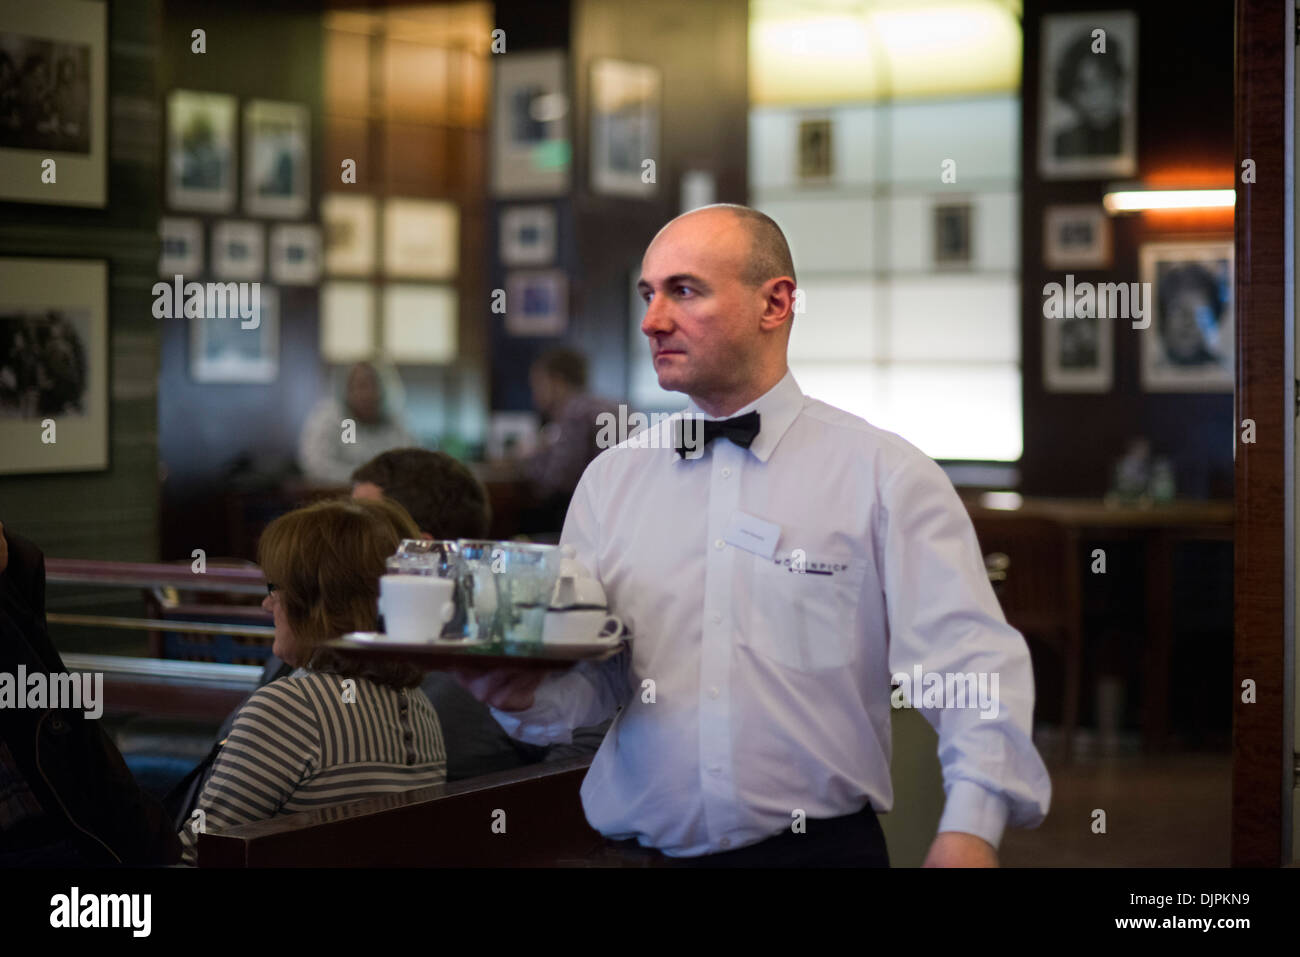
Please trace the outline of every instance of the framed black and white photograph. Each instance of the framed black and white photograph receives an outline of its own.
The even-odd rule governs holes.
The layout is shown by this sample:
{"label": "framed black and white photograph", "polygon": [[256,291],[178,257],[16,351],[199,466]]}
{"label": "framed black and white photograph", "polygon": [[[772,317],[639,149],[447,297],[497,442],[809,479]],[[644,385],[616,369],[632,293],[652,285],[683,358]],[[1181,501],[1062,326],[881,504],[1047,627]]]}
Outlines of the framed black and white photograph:
{"label": "framed black and white photograph", "polygon": [[178,275],[189,277],[201,275],[204,270],[204,249],[202,224],[198,219],[162,217],[159,225],[161,248],[159,264],[159,275],[168,278]]}
{"label": "framed black and white photograph", "polygon": [[1044,211],[1042,246],[1045,266],[1050,269],[1107,269],[1112,263],[1111,220],[1100,205],[1049,205]]}
{"label": "framed black and white photograph", "polygon": [[1073,316],[1064,318],[1043,317],[1043,377],[1045,390],[1051,392],[1105,392],[1111,389],[1113,382],[1113,355],[1114,319],[1106,318]]}
{"label": "framed black and white photograph", "polygon": [[567,326],[567,276],[562,270],[543,270],[539,271],[518,271],[507,274],[506,290],[507,294],[506,331],[514,336],[554,336],[563,334]]}
{"label": "framed black and white photograph", "polygon": [[492,145],[492,183],[494,196],[560,196],[569,190],[571,161],[570,112],[566,80],[566,59],[562,51],[532,52],[493,57],[495,72]]}
{"label": "framed black and white photograph", "polygon": [[455,203],[438,200],[393,198],[385,201],[383,212],[383,258],[385,275],[396,278],[437,280],[455,278],[459,262],[459,212]]}
{"label": "framed black and white photograph", "polygon": [[830,118],[809,118],[800,120],[798,130],[798,173],[800,181],[804,183],[820,183],[829,182],[833,174],[832,151],[832,122]]}
{"label": "framed black and white photograph", "polygon": [[370,276],[377,269],[377,203],[373,196],[332,193],[321,197],[320,211],[323,235],[324,265],[327,274],[337,276]]}
{"label": "framed black and white photograph", "polygon": [[237,99],[230,95],[180,90],[169,93],[167,100],[167,178],[168,205],[174,210],[219,212],[229,212],[235,204]]}
{"label": "framed black and white photograph", "polygon": [[299,224],[278,224],[271,227],[269,242],[269,270],[271,281],[281,285],[315,285],[319,280],[321,272],[321,244],[319,231],[315,226]]}
{"label": "framed black and white photograph", "polygon": [[0,258],[0,450],[0,474],[102,470],[108,467],[109,396],[108,323],[108,267],[105,261],[22,258]]}
{"label": "framed black and white photograph", "polygon": [[299,218],[306,214],[309,208],[310,110],[303,104],[262,100],[252,100],[244,105],[245,169],[243,183],[244,209],[249,215]]}
{"label": "framed black and white photograph", "polygon": [[190,319],[191,375],[195,381],[204,383],[261,384],[273,382],[278,377],[279,354],[279,318],[277,289],[261,283],[258,290],[258,301],[251,317]]}
{"label": "framed black and white photograph", "polygon": [[501,213],[500,226],[500,259],[505,266],[545,266],[554,262],[556,255],[556,213],[554,207],[547,205],[512,206]]}
{"label": "framed black and white photograph", "polygon": [[1133,332],[1142,338],[1142,387],[1148,391],[1179,392],[1231,392],[1234,386],[1233,243],[1226,241],[1154,243],[1140,247],[1141,282],[1151,284],[1150,326]]}
{"label": "framed black and white photograph", "polygon": [[263,278],[265,251],[264,228],[262,224],[244,221],[223,221],[214,225],[212,231],[212,273],[217,279],[257,281]]}
{"label": "framed black and white photograph", "polygon": [[591,68],[591,188],[596,193],[635,197],[650,197],[656,195],[659,172],[661,73],[655,66],[607,59],[594,61]]}
{"label": "framed black and white photograph", "polygon": [[1093,13],[1047,15],[1042,18],[1042,66],[1039,91],[1039,172],[1046,179],[1084,179],[1136,175],[1137,52],[1138,26],[1136,14],[1125,10]]}
{"label": "framed black and white photograph", "polygon": [[937,204],[933,211],[933,261],[937,268],[954,268],[969,267],[972,262],[972,207],[969,202]]}
{"label": "framed black and white photograph", "polygon": [[[106,205],[107,5],[89,0],[44,0],[38,3],[7,3],[0,12],[0,200],[97,207]],[[45,175],[45,160],[53,160],[53,183]]]}

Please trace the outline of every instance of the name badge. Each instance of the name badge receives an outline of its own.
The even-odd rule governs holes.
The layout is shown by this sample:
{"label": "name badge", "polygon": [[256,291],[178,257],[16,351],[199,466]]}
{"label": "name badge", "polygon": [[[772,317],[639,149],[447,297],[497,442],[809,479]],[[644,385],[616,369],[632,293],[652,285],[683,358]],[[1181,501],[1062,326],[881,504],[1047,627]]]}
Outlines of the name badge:
{"label": "name badge", "polygon": [[731,519],[724,538],[729,544],[753,553],[765,559],[770,559],[775,552],[780,536],[781,529],[779,525],[763,520],[743,512],[736,512]]}

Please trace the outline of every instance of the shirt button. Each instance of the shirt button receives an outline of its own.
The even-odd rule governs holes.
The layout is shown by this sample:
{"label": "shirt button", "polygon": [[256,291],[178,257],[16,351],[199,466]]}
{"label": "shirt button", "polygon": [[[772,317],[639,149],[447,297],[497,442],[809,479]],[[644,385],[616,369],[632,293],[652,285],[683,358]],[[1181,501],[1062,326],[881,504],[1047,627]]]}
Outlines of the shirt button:
{"label": "shirt button", "polygon": [[719,846],[725,849],[730,847],[731,843],[729,839],[724,838],[719,841]]}
{"label": "shirt button", "polygon": [[716,624],[721,624],[723,616],[719,613],[715,613],[712,617],[713,622]]}
{"label": "shirt button", "polygon": [[714,547],[719,550],[723,549],[726,543],[721,539],[717,539],[714,543]]}
{"label": "shirt button", "polygon": [[719,689],[715,686],[710,688],[708,693],[710,697],[716,699],[719,695]]}
{"label": "shirt button", "polygon": [[716,765],[709,768],[710,773],[716,775],[721,773],[721,767]]}
{"label": "shirt button", "polygon": [[730,476],[731,472],[730,468],[724,467],[721,472],[722,478],[727,478]]}

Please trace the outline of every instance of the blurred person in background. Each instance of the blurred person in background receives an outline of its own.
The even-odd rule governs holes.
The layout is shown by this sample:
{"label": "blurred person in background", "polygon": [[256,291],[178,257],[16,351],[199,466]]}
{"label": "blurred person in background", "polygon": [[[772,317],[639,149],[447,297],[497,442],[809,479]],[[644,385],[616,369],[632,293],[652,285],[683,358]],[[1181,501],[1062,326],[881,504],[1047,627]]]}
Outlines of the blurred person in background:
{"label": "blurred person in background", "polygon": [[541,354],[530,369],[530,384],[534,403],[544,420],[538,448],[518,464],[529,487],[531,502],[521,517],[521,531],[527,533],[558,533],[562,527],[569,503],[585,468],[602,451],[597,442],[600,414],[608,412],[618,417],[617,402],[588,394],[588,363],[583,353],[564,347],[556,347]]}
{"label": "blurred person in background", "polygon": [[[380,578],[402,539],[420,534],[407,512],[391,501],[329,500],[290,512],[270,524],[259,542],[259,562],[267,579],[268,594],[262,606],[274,616],[274,654],[296,670],[255,692],[239,711],[198,799],[203,831],[214,831],[273,817],[441,783],[446,780],[446,755],[438,717],[418,686],[424,673],[416,666],[401,662],[358,661],[323,646],[346,632],[374,630]],[[196,863],[198,827],[186,823],[180,833],[184,863]],[[352,699],[344,700],[346,679],[352,679]]]}
{"label": "blurred person in background", "polygon": [[401,421],[401,385],[394,371],[371,362],[359,362],[350,367],[344,375],[336,381],[339,387],[335,396],[322,398],[308,416],[300,436],[297,462],[308,480],[323,485],[347,485],[354,470],[380,453],[389,449],[415,445],[414,440]]}

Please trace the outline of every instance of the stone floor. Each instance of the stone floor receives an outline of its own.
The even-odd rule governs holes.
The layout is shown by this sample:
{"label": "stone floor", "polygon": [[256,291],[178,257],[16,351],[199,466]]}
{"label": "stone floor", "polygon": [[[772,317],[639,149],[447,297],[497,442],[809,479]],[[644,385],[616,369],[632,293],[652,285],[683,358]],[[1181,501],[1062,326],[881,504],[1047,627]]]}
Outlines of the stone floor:
{"label": "stone floor", "polygon": [[[1085,735],[1070,766],[1060,764],[1048,742],[1041,749],[1053,781],[1052,809],[1043,824],[1032,830],[1007,830],[998,855],[1004,867],[1224,867],[1230,866],[1231,754],[1228,750],[1167,751],[1159,754],[1143,754],[1134,740],[1111,742],[1111,747],[1100,747]],[[1093,833],[1093,817],[1097,808],[1105,812],[1105,833]]]}

